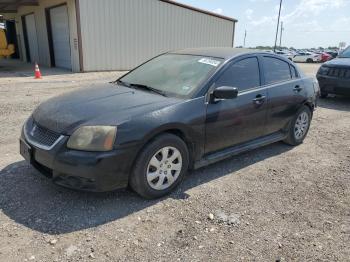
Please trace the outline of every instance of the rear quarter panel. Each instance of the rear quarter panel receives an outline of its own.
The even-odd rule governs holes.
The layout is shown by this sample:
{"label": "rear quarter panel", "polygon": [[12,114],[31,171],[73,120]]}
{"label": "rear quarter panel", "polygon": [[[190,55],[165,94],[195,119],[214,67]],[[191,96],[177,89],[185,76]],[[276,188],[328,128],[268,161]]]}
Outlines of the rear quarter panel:
{"label": "rear quarter panel", "polygon": [[320,92],[319,85],[317,79],[314,77],[310,77],[304,76],[302,79],[304,88],[305,90],[305,100],[304,105],[305,103],[309,104],[314,110],[317,106],[318,99]]}

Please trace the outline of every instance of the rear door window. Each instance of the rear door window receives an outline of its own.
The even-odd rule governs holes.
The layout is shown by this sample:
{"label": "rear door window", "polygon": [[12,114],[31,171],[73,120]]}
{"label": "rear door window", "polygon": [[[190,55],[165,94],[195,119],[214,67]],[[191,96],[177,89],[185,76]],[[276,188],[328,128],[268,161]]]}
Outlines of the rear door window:
{"label": "rear door window", "polygon": [[263,57],[264,65],[264,72],[266,84],[270,84],[291,80],[292,78],[290,68],[288,63],[282,60],[276,58],[270,57]]}
{"label": "rear door window", "polygon": [[237,87],[239,91],[243,91],[249,89],[260,86],[260,79],[259,66],[257,57],[252,57],[243,59],[230,65],[219,78],[216,82],[216,87],[225,86]]}

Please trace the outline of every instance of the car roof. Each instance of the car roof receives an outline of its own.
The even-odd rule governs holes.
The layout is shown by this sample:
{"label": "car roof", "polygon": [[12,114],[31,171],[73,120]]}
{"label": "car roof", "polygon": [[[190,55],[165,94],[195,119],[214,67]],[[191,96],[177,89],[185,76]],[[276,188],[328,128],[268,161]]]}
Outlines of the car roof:
{"label": "car roof", "polygon": [[211,47],[207,48],[193,48],[174,51],[173,51],[169,53],[178,54],[195,55],[222,58],[226,60],[227,60],[236,56],[245,54],[258,53],[266,53],[259,50],[253,49],[238,48],[218,47]]}

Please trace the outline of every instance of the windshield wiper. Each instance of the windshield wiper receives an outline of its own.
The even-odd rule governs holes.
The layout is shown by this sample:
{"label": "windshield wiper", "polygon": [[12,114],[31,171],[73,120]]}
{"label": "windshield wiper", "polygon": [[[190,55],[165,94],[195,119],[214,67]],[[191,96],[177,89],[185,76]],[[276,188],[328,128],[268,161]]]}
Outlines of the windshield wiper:
{"label": "windshield wiper", "polygon": [[159,94],[166,97],[167,95],[162,91],[146,85],[140,84],[131,83],[127,83],[129,87],[133,87],[142,89],[151,91],[155,93]]}
{"label": "windshield wiper", "polygon": [[120,85],[122,85],[127,87],[131,86],[129,84],[121,80],[117,80],[110,83],[116,83]]}
{"label": "windshield wiper", "polygon": [[161,95],[166,97],[167,96],[163,91],[153,88],[149,86],[140,84],[132,83],[125,82],[121,80],[117,80],[110,83],[118,83],[116,84],[122,85],[128,87],[140,88],[141,89],[148,90]]}

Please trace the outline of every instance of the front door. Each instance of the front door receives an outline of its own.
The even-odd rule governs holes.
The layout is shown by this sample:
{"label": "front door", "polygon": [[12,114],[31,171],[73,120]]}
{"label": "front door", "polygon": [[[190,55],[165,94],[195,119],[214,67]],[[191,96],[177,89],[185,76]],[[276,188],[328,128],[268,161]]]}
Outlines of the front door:
{"label": "front door", "polygon": [[206,132],[206,139],[205,152],[210,153],[252,140],[264,135],[266,133],[265,128],[267,109],[267,90],[261,87],[259,60],[254,56],[250,56],[233,62],[224,69],[223,73],[219,76],[215,82],[215,88],[222,86],[230,86],[238,88],[239,93],[237,98],[214,102],[207,105]]}

